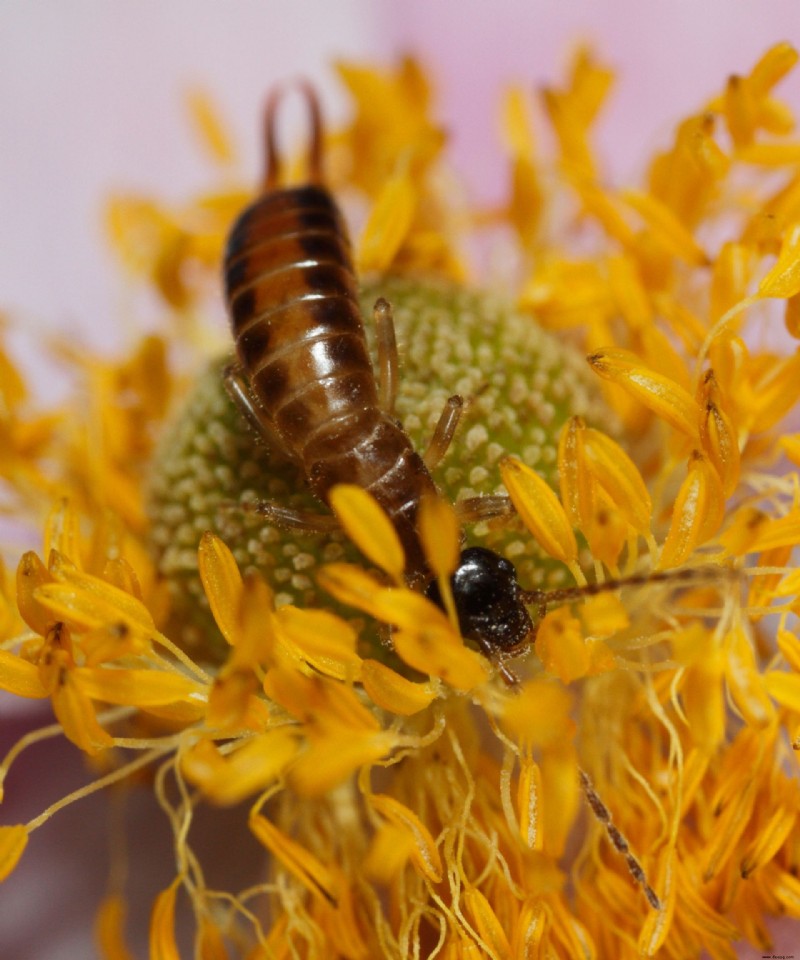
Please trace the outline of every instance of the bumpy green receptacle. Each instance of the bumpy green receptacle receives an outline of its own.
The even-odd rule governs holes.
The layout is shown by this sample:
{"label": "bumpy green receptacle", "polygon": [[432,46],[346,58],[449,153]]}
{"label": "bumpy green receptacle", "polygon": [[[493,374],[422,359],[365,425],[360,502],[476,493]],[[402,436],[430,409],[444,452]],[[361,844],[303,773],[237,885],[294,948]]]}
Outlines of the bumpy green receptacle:
{"label": "bumpy green receptacle", "polygon": [[[434,476],[443,494],[451,500],[502,492],[497,461],[506,454],[516,455],[556,486],[556,447],[561,426],[576,413],[596,422],[604,411],[584,357],[497,299],[443,283],[394,278],[364,289],[362,304],[368,336],[373,341],[372,304],[381,295],[393,305],[400,359],[397,414],[419,452],[425,448],[448,396],[458,393],[468,401],[456,437]],[[151,539],[161,573],[168,579],[173,595],[175,619],[183,643],[208,657],[223,655],[225,646],[211,618],[197,572],[197,546],[203,531],[212,530],[228,544],[242,569],[259,568],[274,590],[278,603],[333,607],[332,600],[317,587],[314,574],[320,564],[342,559],[359,562],[359,553],[340,535],[302,535],[279,528],[231,506],[245,500],[265,499],[306,510],[324,509],[305,489],[303,478],[255,435],[225,394],[221,373],[227,357],[213,364],[200,379],[176,421],[167,432],[154,463],[150,497]],[[464,530],[469,543],[489,545],[515,562],[523,586],[558,582],[560,568],[542,557],[532,538],[516,520],[501,525],[482,523]]]}

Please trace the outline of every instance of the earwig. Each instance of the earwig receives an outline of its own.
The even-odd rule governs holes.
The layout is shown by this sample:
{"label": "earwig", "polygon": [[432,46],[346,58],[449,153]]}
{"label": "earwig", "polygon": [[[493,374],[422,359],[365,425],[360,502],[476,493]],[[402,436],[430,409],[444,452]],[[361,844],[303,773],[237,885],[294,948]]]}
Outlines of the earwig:
{"label": "earwig", "polygon": [[[275,121],[283,90],[277,88],[268,99],[265,116],[265,168],[262,193],[237,219],[229,234],[224,264],[226,298],[239,361],[226,370],[226,389],[250,422],[271,446],[295,462],[313,493],[325,505],[332,487],[341,483],[357,484],[372,494],[388,515],[404,548],[406,582],[443,607],[439,587],[428,567],[416,520],[422,498],[437,494],[430,470],[442,459],[455,432],[464,405],[461,396],[450,397],[427,448],[421,456],[394,415],[397,374],[397,355],[391,306],[382,298],[376,302],[373,313],[377,331],[379,379],[373,371],[357,296],[358,286],[345,222],[324,180],[321,111],[313,88],[298,84],[308,109],[310,131],[306,183],[291,187],[281,186],[282,164],[275,137]],[[519,585],[514,564],[488,548],[470,546],[462,551],[451,582],[461,634],[480,648],[510,686],[519,681],[503,662],[529,649],[547,605],[626,585],[620,582],[551,591],[525,591]],[[279,524],[307,532],[332,530],[337,521],[330,515],[296,511],[262,500],[253,509]],[[507,497],[482,497],[457,504],[461,519],[475,521],[512,512]],[[526,606],[536,607],[535,622]]]}
{"label": "earwig", "polygon": [[[281,163],[275,137],[275,116],[283,92],[277,89],[268,100],[265,117],[266,165],[261,196],[239,216],[229,235],[224,266],[226,297],[239,362],[226,371],[226,389],[266,440],[297,464],[315,496],[326,505],[331,488],[338,483],[358,484],[372,494],[390,518],[402,544],[406,559],[405,578],[410,586],[431,593],[431,577],[416,522],[421,499],[437,493],[430,469],[443,458],[456,429],[464,401],[458,396],[449,398],[426,452],[420,455],[394,416],[397,358],[391,307],[383,298],[375,303],[380,382],[373,371],[357,296],[357,282],[344,220],[324,182],[320,109],[312,88],[300,84],[308,109],[310,129],[306,184],[281,188]],[[504,644],[521,643],[532,627],[512,564],[490,550],[471,548],[463,551],[459,568],[467,584],[464,632],[490,657],[495,647],[493,636],[500,630]],[[481,602],[486,601],[486,581],[496,589],[502,621],[476,629],[467,611],[478,576]],[[258,510],[276,521],[306,530],[330,528],[330,516],[299,515],[268,502],[259,504]],[[484,498],[492,502],[473,504],[472,520],[509,511],[504,498]],[[509,684],[516,680],[502,665],[499,670]],[[461,590],[455,589],[457,610]]]}

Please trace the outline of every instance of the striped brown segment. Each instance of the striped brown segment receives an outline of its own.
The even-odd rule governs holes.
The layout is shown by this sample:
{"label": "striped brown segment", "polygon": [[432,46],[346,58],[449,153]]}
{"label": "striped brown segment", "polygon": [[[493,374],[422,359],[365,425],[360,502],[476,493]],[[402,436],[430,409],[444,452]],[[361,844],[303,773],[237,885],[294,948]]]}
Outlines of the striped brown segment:
{"label": "striped brown segment", "polygon": [[323,502],[334,484],[354,483],[372,492],[391,518],[406,552],[408,578],[412,583],[428,575],[416,527],[416,514],[421,495],[436,491],[432,479],[402,428],[378,406],[378,394],[357,299],[357,284],[343,220],[329,192],[315,185],[266,193],[242,214],[230,233],[225,264],[225,284],[237,352],[259,402],[268,413],[285,446],[301,461],[309,484]]}

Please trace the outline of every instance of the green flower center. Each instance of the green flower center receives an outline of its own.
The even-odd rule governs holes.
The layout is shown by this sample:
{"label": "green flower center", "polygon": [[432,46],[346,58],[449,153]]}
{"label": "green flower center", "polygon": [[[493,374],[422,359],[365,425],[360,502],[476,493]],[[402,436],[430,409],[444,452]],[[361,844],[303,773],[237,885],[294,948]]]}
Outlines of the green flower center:
{"label": "green flower center", "polygon": [[[433,476],[443,495],[454,502],[464,498],[504,492],[496,465],[508,453],[521,458],[555,486],[557,442],[562,425],[574,414],[598,423],[598,412],[609,423],[584,356],[536,326],[533,320],[493,297],[441,282],[385,278],[363,290],[362,305],[367,333],[373,351],[372,306],[379,295],[393,303],[400,364],[396,414],[418,450],[425,450],[447,398],[456,393],[465,398],[466,408],[454,440]],[[187,647],[217,659],[225,646],[211,617],[197,571],[197,543],[207,529],[226,541],[242,570],[259,569],[275,591],[277,604],[337,607],[316,584],[315,571],[323,563],[339,560],[361,561],[358,551],[340,534],[304,534],[278,527],[240,505],[268,499],[284,507],[321,512],[325,510],[307,489],[301,474],[255,435],[225,392],[221,372],[228,358],[220,358],[199,379],[180,414],[166,434],[156,458],[150,488],[151,543],[161,572],[170,585],[178,634]],[[463,530],[468,544],[488,546],[515,562],[520,581],[527,587],[559,584],[562,569],[544,557],[518,520],[480,522]]]}

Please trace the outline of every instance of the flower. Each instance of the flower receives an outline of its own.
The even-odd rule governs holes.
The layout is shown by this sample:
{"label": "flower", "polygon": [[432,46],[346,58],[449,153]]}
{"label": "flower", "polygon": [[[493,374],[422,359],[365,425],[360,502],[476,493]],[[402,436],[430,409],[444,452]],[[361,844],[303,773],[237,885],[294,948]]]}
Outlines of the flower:
{"label": "flower", "polygon": [[[217,339],[203,324],[211,279],[244,190],[231,185],[177,211],[142,198],[124,198],[111,207],[111,233],[127,267],[160,294],[175,336],[142,338],[121,362],[81,357],[63,343],[57,353],[81,377],[90,401],[67,411],[37,412],[10,357],[0,352],[5,511],[37,516],[49,504],[42,552],[27,551],[0,581],[0,688],[21,699],[49,701],[56,723],[21,739],[3,761],[3,775],[38,741],[64,736],[87,756],[92,780],[25,821],[0,827],[0,875],[12,874],[32,834],[70,804],[102,788],[148,782],[174,833],[172,879],[153,897],[150,956],[177,958],[176,910],[189,903],[196,951],[207,957],[591,956],[732,957],[737,938],[770,950],[769,917],[800,915],[797,779],[788,772],[800,743],[800,643],[797,636],[798,436],[783,429],[796,404],[798,352],[761,349],[755,328],[784,321],[789,341],[798,336],[798,185],[793,120],[773,91],[798,54],[781,43],[684,122],[638,188],[607,186],[592,148],[593,126],[609,90],[611,73],[586,50],[577,55],[564,88],[544,91],[543,106],[558,148],[551,164],[536,151],[526,93],[513,89],[506,105],[510,197],[500,210],[459,209],[441,169],[444,143],[422,69],[409,59],[394,70],[340,69],[357,107],[350,127],[329,136],[332,187],[370,206],[357,256],[365,275],[365,314],[379,293],[391,300],[404,352],[395,413],[419,449],[453,392],[471,401],[436,474],[443,497],[420,503],[418,532],[441,603],[406,583],[404,542],[380,505],[358,486],[335,486],[330,498],[336,522],[302,519],[321,512],[292,463],[254,438],[224,392]],[[512,649],[464,638],[451,582],[462,528],[467,539],[512,559],[535,621],[535,643]],[[268,874],[243,889],[215,887],[197,849],[195,825],[203,810],[240,812],[251,838],[242,858],[269,854]],[[516,237],[514,299],[465,289],[463,235],[488,225]],[[113,871],[96,929],[104,956],[126,956],[124,871]],[[195,104],[216,156],[230,156],[210,106]],[[374,110],[375,90],[392,109]]]}

